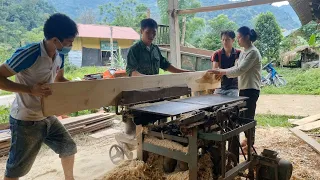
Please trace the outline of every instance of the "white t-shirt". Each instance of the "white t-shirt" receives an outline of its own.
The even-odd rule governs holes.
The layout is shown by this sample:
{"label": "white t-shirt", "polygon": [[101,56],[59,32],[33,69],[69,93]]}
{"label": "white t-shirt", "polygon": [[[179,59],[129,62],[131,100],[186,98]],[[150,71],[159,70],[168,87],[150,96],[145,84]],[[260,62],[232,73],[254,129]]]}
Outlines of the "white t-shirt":
{"label": "white t-shirt", "polygon": [[[59,55],[55,57],[54,62],[48,55],[45,49],[43,40],[39,43],[34,43],[18,49],[11,58],[4,63],[8,70],[16,75],[15,82],[26,85],[30,87],[38,83],[53,83],[58,72],[58,71],[64,67],[64,55]],[[12,105],[10,115],[14,118],[19,120],[32,121],[37,121],[45,119],[42,110],[41,102],[41,98],[31,95],[24,93],[16,93],[16,97]]]}

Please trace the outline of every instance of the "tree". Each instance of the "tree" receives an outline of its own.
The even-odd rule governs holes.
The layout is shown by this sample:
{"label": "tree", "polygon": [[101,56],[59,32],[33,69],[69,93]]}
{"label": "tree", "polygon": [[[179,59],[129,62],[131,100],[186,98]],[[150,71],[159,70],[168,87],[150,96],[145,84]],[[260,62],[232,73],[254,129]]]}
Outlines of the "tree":
{"label": "tree", "polygon": [[206,49],[212,50],[216,50],[220,48],[221,48],[221,31],[227,30],[231,30],[235,31],[238,29],[238,25],[234,22],[230,20],[229,19],[226,15],[219,15],[219,16],[209,21],[209,28],[207,31],[210,33],[205,34],[204,37],[201,37],[202,41],[197,45],[199,46]]}
{"label": "tree", "polygon": [[24,45],[37,42],[38,42],[45,38],[44,37],[43,26],[40,26],[40,27],[32,29],[31,31],[28,31],[22,35],[22,37],[21,41],[23,45]]}
{"label": "tree", "polygon": [[141,20],[146,18],[147,16],[147,10],[148,8],[143,4],[141,4],[137,5],[137,1],[135,0],[123,0],[123,1],[116,3],[109,3],[105,5],[100,6],[100,14],[104,17],[102,22],[110,25],[119,26],[131,27],[135,29],[135,30],[139,30],[139,25]]}
{"label": "tree", "polygon": [[[167,25],[169,24],[168,13],[168,0],[157,0],[157,3],[160,10],[161,23]],[[200,4],[199,0],[180,0],[178,1],[179,9],[183,9],[196,8],[201,7],[201,2]],[[187,21],[191,19],[196,16],[193,14],[189,14],[191,15],[183,15],[186,16],[187,16]],[[180,26],[182,22],[182,16],[179,16]]]}
{"label": "tree", "polygon": [[49,17],[49,15],[55,13],[55,8],[47,3],[46,1],[42,0],[3,0],[0,5],[0,43],[6,44],[7,46],[15,48],[22,45],[22,36],[25,36],[25,34],[33,29],[43,25],[44,21]]}
{"label": "tree", "polygon": [[258,34],[259,37],[257,42],[256,43],[256,47],[257,47],[264,58],[268,59],[268,61],[273,61],[280,62],[279,55],[280,57],[280,43],[282,39],[282,33],[279,25],[276,20],[274,15],[270,12],[266,12],[268,13],[260,13],[255,20],[255,29]]}
{"label": "tree", "polygon": [[[200,37],[196,32],[205,27],[205,20],[202,18],[195,18],[195,14],[188,14],[190,15],[185,15],[179,16],[179,18],[180,34],[181,38],[186,38],[183,40],[181,39],[181,42],[186,42],[191,44],[195,44],[197,40]],[[160,10],[161,24],[169,25],[168,12],[168,0],[157,0],[157,3]],[[201,4],[199,0],[180,0],[178,1],[179,9],[183,9],[196,8],[201,7]],[[185,19],[186,27],[185,36],[181,33],[183,33],[184,24],[183,19]]]}
{"label": "tree", "polygon": [[95,24],[96,22],[96,18],[94,13],[92,9],[84,9],[83,11],[78,18],[77,21],[78,22],[82,24]]}
{"label": "tree", "polygon": [[194,45],[196,44],[196,42],[200,36],[198,35],[201,34],[201,30],[205,27],[205,19],[196,17],[191,19],[186,23],[186,42],[191,44]]}
{"label": "tree", "polygon": [[288,36],[284,38],[283,39],[280,44],[280,52],[282,53],[290,51],[296,48],[297,47],[305,45],[308,45],[308,43],[303,37],[299,36],[290,36],[292,35]]}

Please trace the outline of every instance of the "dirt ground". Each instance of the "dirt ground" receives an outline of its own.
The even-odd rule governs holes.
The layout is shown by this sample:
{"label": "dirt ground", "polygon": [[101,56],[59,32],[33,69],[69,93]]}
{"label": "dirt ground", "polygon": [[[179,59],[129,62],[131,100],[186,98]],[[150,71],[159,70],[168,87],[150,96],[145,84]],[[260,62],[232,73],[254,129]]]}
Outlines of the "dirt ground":
{"label": "dirt ground", "polygon": [[[259,153],[265,148],[273,149],[279,152],[280,157],[292,161],[294,166],[294,175],[292,179],[320,180],[320,156],[313,151],[310,147],[294,136],[293,136],[291,132],[285,128],[258,128],[257,130],[256,147]],[[110,146],[115,143],[114,139],[114,135],[112,135],[98,139],[93,138],[87,135],[79,135],[75,137],[78,147],[78,152],[76,156],[75,169],[75,180],[95,180],[100,178],[115,166],[111,162],[108,154]],[[29,174],[22,178],[22,180],[63,180],[63,173],[58,156],[51,151],[51,150],[44,146],[36,160],[36,161]],[[2,157],[0,160],[0,174],[4,174],[5,165],[7,157]],[[112,127],[118,129],[121,127]]]}
{"label": "dirt ground", "polygon": [[308,95],[261,95],[259,98],[257,106],[257,113],[260,114],[267,114],[284,115],[305,116],[313,115],[318,114],[320,113],[320,96]]}

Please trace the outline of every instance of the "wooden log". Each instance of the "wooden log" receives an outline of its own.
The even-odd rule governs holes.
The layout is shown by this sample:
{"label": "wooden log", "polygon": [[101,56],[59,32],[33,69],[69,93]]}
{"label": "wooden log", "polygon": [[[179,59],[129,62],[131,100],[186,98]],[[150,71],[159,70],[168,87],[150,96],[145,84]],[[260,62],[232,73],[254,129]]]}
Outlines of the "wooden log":
{"label": "wooden log", "polygon": [[205,7],[195,8],[191,9],[179,10],[176,12],[179,14],[192,14],[202,12],[208,12],[222,10],[237,8],[252,6],[272,3],[284,1],[282,0],[252,0],[250,1],[246,1],[237,3],[233,3],[221,5]]}
{"label": "wooden log", "polygon": [[52,95],[42,99],[42,109],[45,116],[65,114],[82,110],[98,108],[105,106],[115,105],[117,98],[122,91],[161,87],[166,87],[186,84],[194,91],[199,91],[209,89],[215,89],[220,87],[220,81],[204,82],[197,82],[197,80],[202,78],[206,72],[191,72],[189,73],[183,73],[162,75],[158,75],[135,77],[122,78],[86,81],[59,83],[55,83],[47,85],[52,89],[53,94]]}
{"label": "wooden log", "polygon": [[318,153],[320,154],[320,145],[317,141],[310,137],[306,134],[300,130],[296,128],[290,128],[290,131],[294,133],[295,135],[306,143],[313,149]]}
{"label": "wooden log", "polygon": [[291,122],[292,124],[297,125],[301,125],[309,123],[316,121],[320,119],[320,114],[315,114],[317,115],[314,115],[304,118]]}

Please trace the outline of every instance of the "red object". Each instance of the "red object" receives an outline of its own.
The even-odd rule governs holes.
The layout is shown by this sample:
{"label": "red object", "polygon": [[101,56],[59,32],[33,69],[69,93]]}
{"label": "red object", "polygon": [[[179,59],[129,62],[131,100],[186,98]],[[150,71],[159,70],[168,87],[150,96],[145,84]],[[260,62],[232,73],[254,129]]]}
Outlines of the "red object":
{"label": "red object", "polygon": [[123,77],[127,76],[126,73],[126,71],[124,70],[108,70],[103,73],[103,78],[106,79],[114,78],[119,77]]}
{"label": "red object", "polygon": [[[109,39],[111,35],[110,26],[102,25],[97,25],[81,24],[77,24],[79,33],[78,37],[100,38],[104,38]],[[113,26],[113,38],[116,39],[120,39],[139,40],[140,38],[140,36],[133,28],[129,27],[123,27]]]}

